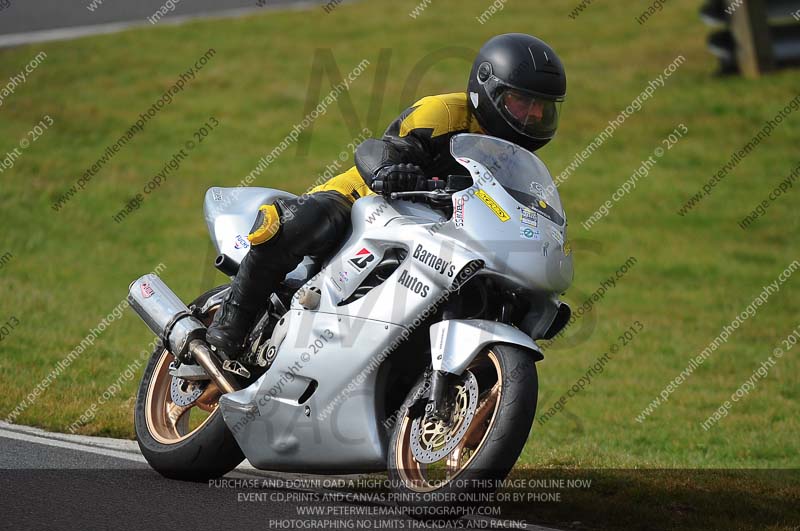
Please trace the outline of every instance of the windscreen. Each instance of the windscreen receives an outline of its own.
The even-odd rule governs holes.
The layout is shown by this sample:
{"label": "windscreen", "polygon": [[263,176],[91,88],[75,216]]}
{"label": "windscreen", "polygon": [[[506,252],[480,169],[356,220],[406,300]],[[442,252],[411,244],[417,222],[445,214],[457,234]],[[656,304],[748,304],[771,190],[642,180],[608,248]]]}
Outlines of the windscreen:
{"label": "windscreen", "polygon": [[564,213],[556,187],[548,170],[542,161],[532,153],[510,142],[497,138],[484,135],[468,134],[460,134],[451,139],[451,152],[454,158],[468,158],[482,164],[514,199],[524,207],[536,210],[559,225],[564,225]]}

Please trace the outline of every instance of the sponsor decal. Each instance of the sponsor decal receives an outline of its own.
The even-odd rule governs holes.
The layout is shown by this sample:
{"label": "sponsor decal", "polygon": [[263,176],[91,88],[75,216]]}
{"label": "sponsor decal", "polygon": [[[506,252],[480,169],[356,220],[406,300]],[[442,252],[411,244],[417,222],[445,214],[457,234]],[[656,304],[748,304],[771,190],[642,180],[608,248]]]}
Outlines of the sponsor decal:
{"label": "sponsor decal", "polygon": [[564,242],[564,239],[560,231],[553,229],[551,229],[551,235],[555,241],[557,241],[560,246],[563,246]]}
{"label": "sponsor decal", "polygon": [[544,196],[544,192],[545,192],[544,188],[540,183],[533,181],[530,184],[530,190],[531,192],[536,194],[541,197]]}
{"label": "sponsor decal", "polygon": [[415,277],[409,274],[408,270],[403,270],[398,280],[399,284],[424,298],[428,296],[429,292],[429,286]]}
{"label": "sponsor decal", "polygon": [[454,211],[454,223],[456,228],[459,229],[463,228],[464,224],[465,212],[465,205],[466,199],[463,195],[456,200]]}
{"label": "sponsor decal", "polygon": [[330,282],[338,292],[342,292],[343,290],[342,286],[332,278],[329,278]]}
{"label": "sponsor decal", "polygon": [[348,282],[349,282],[349,273],[346,271],[341,271],[339,274],[339,281],[343,283],[344,284]]}
{"label": "sponsor decal", "polygon": [[509,221],[510,217],[506,211],[487,193],[483,190],[478,190],[476,196],[483,201],[502,222]]}
{"label": "sponsor decal", "polygon": [[449,327],[449,326],[445,324],[445,325],[441,327],[441,329],[437,345],[438,345],[437,348],[439,351],[443,350],[445,342],[447,331]]}
{"label": "sponsor decal", "polygon": [[541,235],[539,229],[537,229],[525,226],[520,226],[520,237],[524,239],[535,240],[541,240]]}
{"label": "sponsor decal", "polygon": [[155,294],[155,293],[152,287],[147,282],[143,282],[140,287],[141,287],[141,290],[143,298],[149,298],[153,295]]}
{"label": "sponsor decal", "polygon": [[246,249],[250,247],[249,242],[241,235],[237,235],[235,239],[234,246],[237,249]]}
{"label": "sponsor decal", "polygon": [[412,257],[441,274],[454,277],[455,267],[452,263],[441,258],[435,254],[425,249],[422,244],[418,244],[413,253]]}
{"label": "sponsor decal", "polygon": [[530,206],[536,210],[539,216],[541,216],[558,225],[564,225],[564,219],[551,207],[543,200],[539,200]]}
{"label": "sponsor decal", "polygon": [[375,255],[370,251],[366,248],[362,248],[354,257],[348,261],[353,265],[360,271],[365,269],[368,265],[371,262],[375,259]]}
{"label": "sponsor decal", "polygon": [[218,201],[222,201],[223,199],[220,189],[214,188],[212,190],[212,194],[213,200]]}
{"label": "sponsor decal", "polygon": [[527,208],[523,208],[521,212],[520,219],[521,223],[534,227],[538,227],[538,216],[536,212]]}

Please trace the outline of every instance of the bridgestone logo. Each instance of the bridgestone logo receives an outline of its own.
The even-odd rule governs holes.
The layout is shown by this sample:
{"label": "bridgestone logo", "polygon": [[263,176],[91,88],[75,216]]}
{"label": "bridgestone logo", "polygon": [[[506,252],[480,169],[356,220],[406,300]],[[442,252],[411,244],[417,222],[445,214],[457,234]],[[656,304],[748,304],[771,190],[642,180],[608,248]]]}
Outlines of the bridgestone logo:
{"label": "bridgestone logo", "polygon": [[349,260],[358,270],[364,270],[370,262],[374,260],[375,256],[366,248],[362,248],[356,255],[356,256]]}

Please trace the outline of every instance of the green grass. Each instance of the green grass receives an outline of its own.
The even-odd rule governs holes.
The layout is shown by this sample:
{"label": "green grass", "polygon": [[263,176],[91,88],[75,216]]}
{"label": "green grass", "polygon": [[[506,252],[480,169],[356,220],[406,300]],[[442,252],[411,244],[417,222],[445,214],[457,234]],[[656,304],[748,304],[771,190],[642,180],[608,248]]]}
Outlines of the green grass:
{"label": "green grass", "polygon": [[[635,22],[639,7],[597,1],[574,21],[566,16],[575,5],[549,0],[532,3],[511,1],[484,26],[475,21],[490,2],[437,0],[418,19],[408,17],[415,2],[343,4],[328,16],[322,11],[267,13],[240,19],[138,29],[112,35],[0,51],[0,80],[17,72],[41,49],[49,57],[0,108],[0,155],[11,149],[47,113],[56,122],[0,179],[1,251],[14,254],[0,271],[0,323],[15,315],[21,323],[0,345],[0,416],[4,418],[58,362],[124,297],[129,281],[164,261],[166,282],[187,299],[216,282],[207,265],[208,239],[200,204],[208,186],[237,184],[304,116],[311,78],[315,49],[330,49],[342,74],[366,58],[372,64],[349,91],[360,124],[379,132],[416,96],[463,90],[469,65],[465,58],[492,34],[522,30],[540,35],[557,49],[568,69],[569,89],[558,137],[539,153],[556,175],[680,53],[687,61],[561,188],[575,250],[576,282],[565,298],[576,307],[631,255],[639,262],[591,312],[582,341],[554,343],[540,366],[540,412],[554,403],[636,319],[646,329],[615,356],[599,377],[544,426],[535,425],[521,462],[534,467],[798,468],[798,347],[788,353],[719,425],[706,432],[699,424],[727,399],[800,323],[799,277],[791,279],[642,424],[633,418],[775,277],[798,256],[798,191],[789,192],[746,232],[736,225],[797,163],[800,114],[793,114],[686,217],[676,210],[798,91],[800,71],[785,71],[757,80],[713,77],[716,64],[704,47],[708,31],[698,19],[694,0],[674,0],[642,27]],[[137,317],[126,311],[16,422],[63,431],[112,384],[151,338]],[[254,184],[302,192],[357,133],[337,106],[315,122],[305,155],[290,147]],[[49,205],[210,46],[217,54],[192,82],[58,214]],[[121,225],[110,219],[212,115],[221,124],[168,181]],[[587,233],[581,225],[681,122],[690,131],[610,214]],[[139,375],[104,405],[80,433],[132,437],[132,399]],[[366,120],[381,48],[389,48],[388,80],[380,112]],[[405,86],[415,66],[446,47],[448,52],[424,74],[416,91]],[[330,89],[325,77],[321,96]]]}
{"label": "green grass", "polygon": [[[533,513],[540,523],[572,528],[591,529],[647,530],[658,529],[704,530],[763,529],[795,529],[800,513],[796,503],[800,490],[797,471],[738,470],[661,470],[578,469],[556,472],[543,470],[524,475],[525,479],[557,487],[535,489],[534,494],[541,496],[525,503],[506,503],[501,507],[504,518],[530,518]],[[516,472],[517,480],[523,479],[523,475]]]}

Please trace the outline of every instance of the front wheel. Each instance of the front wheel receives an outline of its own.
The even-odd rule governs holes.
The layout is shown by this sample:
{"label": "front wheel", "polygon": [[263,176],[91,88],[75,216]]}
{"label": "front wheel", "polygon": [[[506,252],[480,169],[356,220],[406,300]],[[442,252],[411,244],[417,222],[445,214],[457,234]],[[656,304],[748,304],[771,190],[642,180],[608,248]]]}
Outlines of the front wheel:
{"label": "front wheel", "polygon": [[505,478],[517,460],[528,438],[537,405],[538,381],[535,361],[531,353],[514,346],[497,344],[489,347],[477,356],[461,377],[454,390],[453,417],[448,425],[419,414],[415,419],[410,406],[426,393],[429,384],[424,377],[411,392],[402,410],[391,441],[388,467],[392,486],[410,506],[442,505],[441,500],[467,499],[476,490],[484,490],[486,485]]}
{"label": "front wheel", "polygon": [[[145,370],[138,392],[135,410],[135,432],[140,449],[145,458],[154,469],[167,478],[195,481],[203,481],[223,475],[236,467],[245,458],[224,421],[217,403],[222,394],[213,382],[192,382],[172,377],[169,373],[169,366],[175,357],[161,345],[157,345]],[[212,296],[226,288],[222,286],[208,291],[192,303],[201,307]],[[209,325],[218,307],[212,307],[207,315],[201,316],[205,325]]]}

